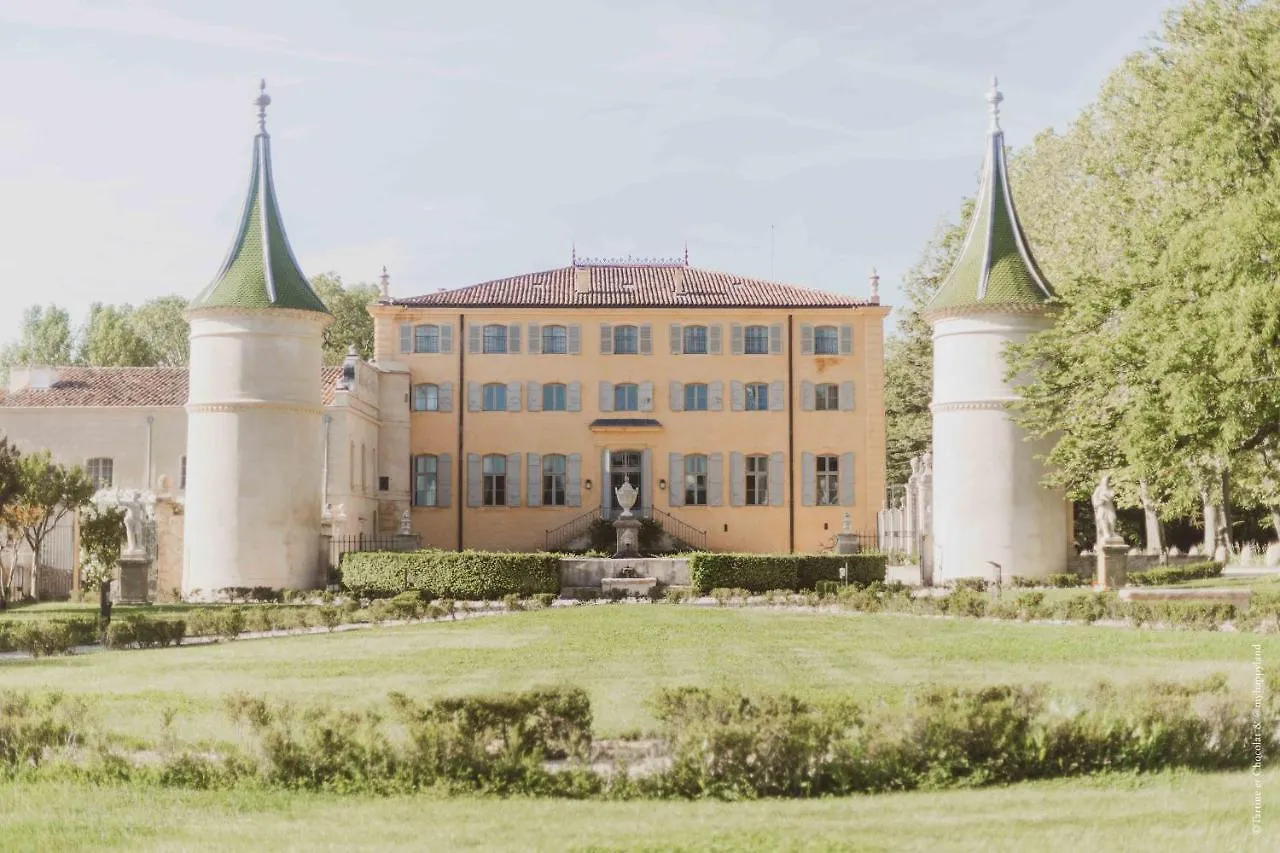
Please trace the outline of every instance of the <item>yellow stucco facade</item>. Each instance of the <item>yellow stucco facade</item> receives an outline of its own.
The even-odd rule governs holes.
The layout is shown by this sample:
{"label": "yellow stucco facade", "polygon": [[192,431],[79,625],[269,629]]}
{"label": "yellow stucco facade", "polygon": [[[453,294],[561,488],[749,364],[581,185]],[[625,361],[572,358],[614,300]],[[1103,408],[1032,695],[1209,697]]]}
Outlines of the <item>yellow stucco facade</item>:
{"label": "yellow stucco facade", "polygon": [[[884,490],[883,321],[889,310],[871,302],[840,306],[735,305],[479,305],[411,304],[385,299],[370,309],[375,319],[375,360],[381,365],[399,365],[408,371],[408,455],[430,460],[409,464],[413,531],[434,547],[524,550],[562,546],[565,525],[599,510],[611,498],[619,466],[641,491],[640,505],[666,526],[671,517],[705,534],[708,549],[763,552],[814,551],[831,545],[847,511],[855,532],[873,533]],[[566,470],[563,482],[543,471],[543,459],[563,456]],[[504,481],[499,495],[484,458],[501,456]],[[564,384],[564,411],[545,410],[562,403],[550,384]]]}

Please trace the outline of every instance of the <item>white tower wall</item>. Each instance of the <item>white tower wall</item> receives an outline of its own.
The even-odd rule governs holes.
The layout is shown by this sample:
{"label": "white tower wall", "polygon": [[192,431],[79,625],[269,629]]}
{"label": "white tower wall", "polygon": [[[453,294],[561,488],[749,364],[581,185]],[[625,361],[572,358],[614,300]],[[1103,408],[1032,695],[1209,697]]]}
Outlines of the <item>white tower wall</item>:
{"label": "white tower wall", "polygon": [[1071,510],[1063,492],[1040,485],[1045,469],[1037,457],[1052,448],[1052,441],[1029,441],[1006,407],[1017,395],[1005,376],[1004,347],[1050,325],[1050,319],[1039,313],[991,312],[942,317],[934,322],[933,483],[934,578],[937,583],[974,575],[993,579],[998,563],[1004,580],[1011,576],[1038,577],[1065,571],[1071,544]]}
{"label": "white tower wall", "polygon": [[212,308],[190,314],[190,391],[188,407],[188,480],[185,525],[183,595],[207,597],[228,586],[311,589],[321,582],[319,545],[322,487],[321,335],[330,315],[301,310]]}

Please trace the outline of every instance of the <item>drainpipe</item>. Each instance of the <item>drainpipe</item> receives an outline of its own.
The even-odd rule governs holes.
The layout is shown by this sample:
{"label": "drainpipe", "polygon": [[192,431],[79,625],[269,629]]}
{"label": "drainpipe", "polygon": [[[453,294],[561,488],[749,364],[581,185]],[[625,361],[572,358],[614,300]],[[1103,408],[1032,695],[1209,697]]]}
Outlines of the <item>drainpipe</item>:
{"label": "drainpipe", "polygon": [[794,447],[794,426],[796,403],[794,392],[794,346],[793,323],[794,315],[789,314],[787,320],[787,377],[788,449],[787,464],[790,474],[788,478],[789,493],[788,497],[789,527],[789,552],[795,553],[796,504],[795,499],[796,463]]}
{"label": "drainpipe", "polygon": [[469,402],[465,377],[465,361],[468,343],[468,335],[465,314],[459,314],[459,332],[457,346],[459,357],[457,390],[454,396],[454,405],[458,415],[457,460],[454,466],[457,486],[454,492],[453,502],[456,506],[456,550],[460,552],[464,550],[464,516],[469,496],[464,492],[468,481],[465,451],[465,414]]}
{"label": "drainpipe", "polygon": [[148,415],[146,418],[146,454],[145,477],[145,486],[147,490],[152,490],[153,470],[153,432],[154,416]]}
{"label": "drainpipe", "polygon": [[321,508],[323,512],[328,503],[327,497],[328,491],[329,462],[330,458],[330,429],[333,417],[326,412],[322,417],[323,429],[323,455],[322,478],[322,495]]}

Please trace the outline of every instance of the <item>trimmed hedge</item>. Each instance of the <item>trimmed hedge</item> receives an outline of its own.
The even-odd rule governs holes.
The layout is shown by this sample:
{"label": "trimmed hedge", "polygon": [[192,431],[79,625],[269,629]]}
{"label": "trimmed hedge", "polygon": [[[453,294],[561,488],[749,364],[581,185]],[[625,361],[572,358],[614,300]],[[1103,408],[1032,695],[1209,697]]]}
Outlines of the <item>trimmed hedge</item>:
{"label": "trimmed hedge", "polygon": [[420,590],[426,597],[468,600],[490,600],[513,594],[526,597],[539,593],[559,593],[559,556],[546,553],[513,553],[503,552],[422,550],[410,552],[371,552],[351,553],[345,556],[341,572],[343,585],[350,590],[371,595],[393,595],[408,590]]}
{"label": "trimmed hedge", "polygon": [[1156,586],[1180,583],[1197,579],[1215,578],[1221,576],[1225,564],[1218,562],[1206,561],[1175,566],[1167,566],[1153,569],[1143,572],[1133,572],[1127,576],[1131,584],[1143,586]]}
{"label": "trimmed hedge", "polygon": [[99,640],[96,619],[16,619],[0,622],[0,652],[24,651],[36,656],[68,652],[74,646],[95,644]]}
{"label": "trimmed hedge", "polygon": [[887,556],[879,553],[867,553],[848,555],[713,553],[695,553],[689,560],[691,585],[704,594],[716,588],[738,588],[757,593],[780,589],[795,590],[813,590],[819,581],[839,581],[841,566],[849,565],[848,582],[855,585],[864,585],[885,580]]}

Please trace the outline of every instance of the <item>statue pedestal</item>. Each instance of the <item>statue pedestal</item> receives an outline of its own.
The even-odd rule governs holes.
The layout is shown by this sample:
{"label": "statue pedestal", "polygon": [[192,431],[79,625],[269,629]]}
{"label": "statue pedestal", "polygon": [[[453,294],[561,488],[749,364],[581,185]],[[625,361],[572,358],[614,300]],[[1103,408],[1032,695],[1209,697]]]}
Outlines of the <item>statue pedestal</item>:
{"label": "statue pedestal", "polygon": [[834,552],[837,554],[855,554],[860,552],[860,539],[856,534],[840,532],[836,536]]}
{"label": "statue pedestal", "polygon": [[1096,578],[1096,585],[1103,590],[1123,588],[1127,583],[1127,559],[1129,548],[1121,539],[1112,539],[1097,545],[1096,563],[1097,567]]}
{"label": "statue pedestal", "polygon": [[150,574],[152,559],[144,552],[123,553],[119,559],[115,582],[111,584],[113,602],[123,604],[149,604]]}
{"label": "statue pedestal", "polygon": [[613,523],[617,534],[617,550],[613,556],[615,559],[639,557],[639,530],[641,526],[640,519],[633,517],[621,517]]}

